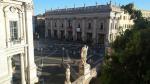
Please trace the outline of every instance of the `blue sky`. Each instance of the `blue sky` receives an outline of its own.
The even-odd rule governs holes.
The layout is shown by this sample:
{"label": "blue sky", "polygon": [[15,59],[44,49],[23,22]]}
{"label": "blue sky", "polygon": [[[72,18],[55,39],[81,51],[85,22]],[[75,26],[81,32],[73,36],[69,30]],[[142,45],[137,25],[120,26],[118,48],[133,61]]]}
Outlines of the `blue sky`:
{"label": "blue sky", "polygon": [[[84,4],[87,6],[95,5],[97,1],[98,4],[105,4],[111,0],[33,0],[34,2],[34,13],[35,15],[44,13],[46,9],[47,10],[50,10],[51,8],[53,9],[62,8],[69,7],[67,8],[74,7],[74,3],[76,7],[80,7],[85,5]],[[120,3],[121,5],[130,3],[134,3],[136,7],[137,8],[146,10],[150,10],[150,0],[112,0],[112,3],[115,4],[115,3],[118,4]]]}

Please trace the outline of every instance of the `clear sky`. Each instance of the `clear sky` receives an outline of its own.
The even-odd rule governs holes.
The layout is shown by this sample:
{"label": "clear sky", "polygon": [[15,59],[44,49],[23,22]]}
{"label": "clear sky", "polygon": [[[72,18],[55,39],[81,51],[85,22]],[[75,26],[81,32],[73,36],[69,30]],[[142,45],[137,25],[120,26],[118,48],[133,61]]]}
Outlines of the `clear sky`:
{"label": "clear sky", "polygon": [[[84,6],[84,4],[87,6],[95,5],[97,1],[98,4],[105,4],[110,1],[110,0],[33,0],[34,2],[34,13],[35,15],[44,13],[46,9],[47,10],[50,10],[52,7],[52,9],[63,8],[67,7],[68,8],[74,7],[74,3],[75,5],[75,7],[79,7]],[[113,4],[115,4],[115,2],[118,6],[119,2],[122,6],[123,5],[130,3],[134,3],[136,7],[137,8],[146,10],[150,10],[150,0],[111,0],[112,1]]]}

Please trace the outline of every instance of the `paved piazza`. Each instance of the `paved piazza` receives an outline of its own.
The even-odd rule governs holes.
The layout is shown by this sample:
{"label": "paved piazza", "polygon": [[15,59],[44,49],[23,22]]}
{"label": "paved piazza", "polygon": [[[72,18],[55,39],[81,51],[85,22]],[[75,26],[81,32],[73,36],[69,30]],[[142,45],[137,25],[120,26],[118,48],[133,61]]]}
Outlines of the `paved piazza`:
{"label": "paved piazza", "polygon": [[[59,84],[63,82],[64,82],[65,74],[65,69],[63,65],[62,67],[62,61],[63,59],[63,63],[70,63],[71,67],[72,67],[71,74],[72,80],[76,79],[78,70],[78,63],[80,60],[80,53],[81,49],[85,44],[77,42],[72,42],[56,40],[48,39],[50,40],[41,39],[39,40],[35,40],[34,42],[35,50],[34,48],[35,54],[35,61],[38,67],[38,73],[40,77],[40,83],[49,84],[49,83],[54,84]],[[88,58],[87,62],[93,67],[98,63],[100,63],[103,57],[104,52],[104,48],[96,46],[89,46],[88,54]],[[59,81],[55,81],[53,78],[57,79]],[[42,70],[42,74],[41,72]]]}

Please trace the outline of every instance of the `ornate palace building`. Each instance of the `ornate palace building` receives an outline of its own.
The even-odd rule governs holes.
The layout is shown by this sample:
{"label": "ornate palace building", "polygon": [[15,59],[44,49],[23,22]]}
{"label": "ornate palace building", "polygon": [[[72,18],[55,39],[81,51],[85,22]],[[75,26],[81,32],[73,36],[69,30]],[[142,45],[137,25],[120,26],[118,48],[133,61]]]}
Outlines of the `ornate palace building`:
{"label": "ornate palace building", "polygon": [[0,37],[1,35],[0,44],[0,84],[34,84],[38,81],[36,69],[36,66],[34,62],[33,40],[33,32],[32,23],[33,5],[32,0],[0,0]]}
{"label": "ornate palace building", "polygon": [[148,10],[141,10],[142,16],[146,19],[150,20],[150,11]]}
{"label": "ornate palace building", "polygon": [[121,31],[125,31],[123,30],[128,29],[133,25],[133,20],[130,19],[130,15],[127,13],[125,13],[123,9],[122,9],[118,6],[112,5],[110,1],[110,3],[105,5],[86,6],[82,7],[61,9],[51,10],[45,12],[45,27],[46,25],[45,35],[46,37],[50,37],[60,39],[65,39],[77,41],[82,41],[87,43],[102,44],[109,43],[114,40],[117,35],[119,35],[120,30]]}

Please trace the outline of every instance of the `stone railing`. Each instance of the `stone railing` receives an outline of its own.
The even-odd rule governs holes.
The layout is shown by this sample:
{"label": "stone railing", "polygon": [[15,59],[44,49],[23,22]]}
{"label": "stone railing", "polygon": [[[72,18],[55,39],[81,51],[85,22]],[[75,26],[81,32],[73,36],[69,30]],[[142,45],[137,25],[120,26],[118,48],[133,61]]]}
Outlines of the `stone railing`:
{"label": "stone railing", "polygon": [[[87,74],[87,75],[84,75],[80,77],[76,80],[73,82],[71,83],[74,84],[89,84],[89,83],[92,78],[97,76],[96,68],[92,68],[94,69],[91,69],[90,73]],[[88,75],[89,74],[91,75],[89,77],[85,77],[88,76]],[[86,80],[86,78],[87,78],[87,79]]]}

